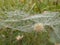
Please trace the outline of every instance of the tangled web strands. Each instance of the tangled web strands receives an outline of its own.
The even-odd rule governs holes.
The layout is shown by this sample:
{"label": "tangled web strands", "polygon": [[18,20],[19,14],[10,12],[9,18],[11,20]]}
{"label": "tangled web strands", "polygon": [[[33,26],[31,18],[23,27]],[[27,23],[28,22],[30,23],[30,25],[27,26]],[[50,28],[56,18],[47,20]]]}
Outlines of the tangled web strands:
{"label": "tangled web strands", "polygon": [[[33,31],[33,28],[34,24],[38,23],[42,23],[43,25],[52,27],[54,31],[54,34],[52,31],[50,34],[50,38],[51,36],[50,41],[53,40],[53,43],[55,41],[60,42],[60,33],[59,35],[60,31],[60,13],[58,12],[49,12],[40,14],[32,15],[32,16],[28,14],[26,14],[26,13],[22,11],[17,10],[15,11],[6,12],[2,13],[3,15],[0,15],[0,20],[1,18],[0,23],[0,28],[3,27],[8,27],[14,30],[17,30],[25,32],[29,32],[29,33]],[[3,16],[4,16],[4,17],[3,18]],[[1,13],[0,13],[0,14],[1,14]]]}
{"label": "tangled web strands", "polygon": [[[25,12],[17,10],[15,11],[5,12],[4,15],[5,13],[5,17],[1,16],[0,17],[3,18],[0,22],[0,26],[1,25],[0,27],[5,26],[6,27],[7,27],[18,30],[26,32],[31,32],[33,29],[34,24],[37,23],[44,23],[42,24],[47,25],[52,26],[52,27],[57,29],[58,31],[59,28],[56,26],[58,25],[60,24],[60,17],[59,12],[51,12],[39,14],[33,16],[29,16],[31,15],[25,13]],[[57,25],[55,26],[53,25]]]}

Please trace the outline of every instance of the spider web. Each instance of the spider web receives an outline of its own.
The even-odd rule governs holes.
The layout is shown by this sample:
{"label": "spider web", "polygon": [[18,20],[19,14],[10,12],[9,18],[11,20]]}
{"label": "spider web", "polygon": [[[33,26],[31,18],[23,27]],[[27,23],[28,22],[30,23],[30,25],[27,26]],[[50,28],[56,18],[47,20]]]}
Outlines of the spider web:
{"label": "spider web", "polygon": [[[33,28],[34,24],[39,23],[43,23],[41,24],[47,25],[53,28],[54,32],[51,32],[50,34],[50,38],[51,36],[50,40],[55,39],[53,41],[54,43],[54,41],[57,42],[55,41],[60,42],[60,13],[58,12],[50,12],[39,14],[34,15],[30,16],[32,15],[26,13],[22,11],[17,10],[15,11],[6,12],[2,13],[5,15],[1,16],[0,15],[1,20],[0,23],[0,28],[4,27],[8,27],[14,30],[17,30],[25,32],[32,32],[33,30]],[[0,14],[1,14],[1,13],[0,12]],[[3,18],[3,16],[4,16],[4,17]]]}

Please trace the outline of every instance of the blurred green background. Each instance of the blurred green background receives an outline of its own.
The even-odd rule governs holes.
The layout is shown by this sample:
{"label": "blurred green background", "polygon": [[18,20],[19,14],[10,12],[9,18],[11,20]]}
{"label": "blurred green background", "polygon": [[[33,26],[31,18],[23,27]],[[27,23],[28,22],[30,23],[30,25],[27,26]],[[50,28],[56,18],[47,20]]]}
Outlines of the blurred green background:
{"label": "blurred green background", "polygon": [[[54,11],[58,12],[56,11],[60,12],[60,0],[0,0],[0,16],[3,16],[3,18],[5,14],[3,13],[6,11],[12,11],[19,10],[32,14],[36,14],[41,13],[45,11]],[[32,32],[30,33],[26,32],[28,33],[19,31],[13,30],[15,31],[11,30],[13,29],[7,28],[2,27],[1,29],[0,27],[0,45],[54,45],[54,43],[50,42],[49,39],[49,32],[44,32],[40,33]],[[17,34],[18,35],[24,35],[23,39],[18,41],[16,39]],[[0,20],[1,20],[1,19],[0,18]]]}

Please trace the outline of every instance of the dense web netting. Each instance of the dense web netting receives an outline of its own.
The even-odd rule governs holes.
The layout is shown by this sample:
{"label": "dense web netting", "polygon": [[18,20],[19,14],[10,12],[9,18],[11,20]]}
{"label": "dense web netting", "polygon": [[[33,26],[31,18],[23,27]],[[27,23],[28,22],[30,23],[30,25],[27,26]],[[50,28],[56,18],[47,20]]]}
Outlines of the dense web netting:
{"label": "dense web netting", "polygon": [[[54,32],[51,32],[50,36],[51,36],[51,39],[50,40],[54,39],[53,40],[56,40],[57,41],[58,40],[58,42],[60,42],[59,40],[60,40],[60,13],[59,12],[47,12],[48,13],[36,14],[36,15],[33,15],[31,16],[32,15],[26,14],[25,12],[17,10],[16,11],[4,12],[4,13],[2,13],[2,14],[4,14],[4,15],[0,16],[0,18],[1,20],[0,20],[0,28],[2,28],[2,27],[8,27],[14,30],[19,30],[24,32],[32,32],[34,29],[33,29],[34,24],[36,24],[36,23],[42,23],[43,25],[47,26],[47,25],[53,28]],[[1,14],[1,13],[0,14]],[[54,38],[53,38],[54,37]]]}
{"label": "dense web netting", "polygon": [[[1,22],[0,20],[0,25],[7,27],[9,27],[13,29],[21,30],[22,31],[26,31],[30,30],[30,32],[32,27],[33,28],[33,25],[36,23],[43,23],[44,25],[48,25],[52,26],[55,25],[60,24],[60,16],[58,12],[49,12],[45,14],[46,13],[42,14],[38,14],[33,16],[30,16],[30,15],[18,10],[14,11],[7,12],[3,13],[7,16],[2,17],[4,16],[0,16],[0,18],[2,18]],[[26,29],[29,28],[30,28],[30,29]],[[55,26],[55,28],[56,28],[56,27]],[[33,30],[34,29],[32,29],[32,30]]]}

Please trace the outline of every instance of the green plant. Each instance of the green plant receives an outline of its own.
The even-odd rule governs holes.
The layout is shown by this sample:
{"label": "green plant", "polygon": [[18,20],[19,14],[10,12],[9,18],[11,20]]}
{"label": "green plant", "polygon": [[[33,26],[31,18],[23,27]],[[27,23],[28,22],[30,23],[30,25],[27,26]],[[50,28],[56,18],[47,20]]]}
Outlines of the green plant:
{"label": "green plant", "polygon": [[[60,11],[60,2],[59,4],[60,1],[58,0],[58,2],[54,0],[29,0],[31,1],[27,0],[0,0],[0,45],[54,45],[54,43],[60,43],[60,34],[59,36],[60,30],[59,32],[60,28],[60,13],[57,11]],[[17,40],[16,37],[17,36],[19,36],[17,35],[22,36],[23,34],[23,38],[21,40]],[[37,26],[39,29],[36,28],[35,24],[38,24],[38,26]],[[48,11],[45,11],[46,10]],[[40,25],[41,24],[43,25]],[[43,27],[40,27],[41,26]]]}

